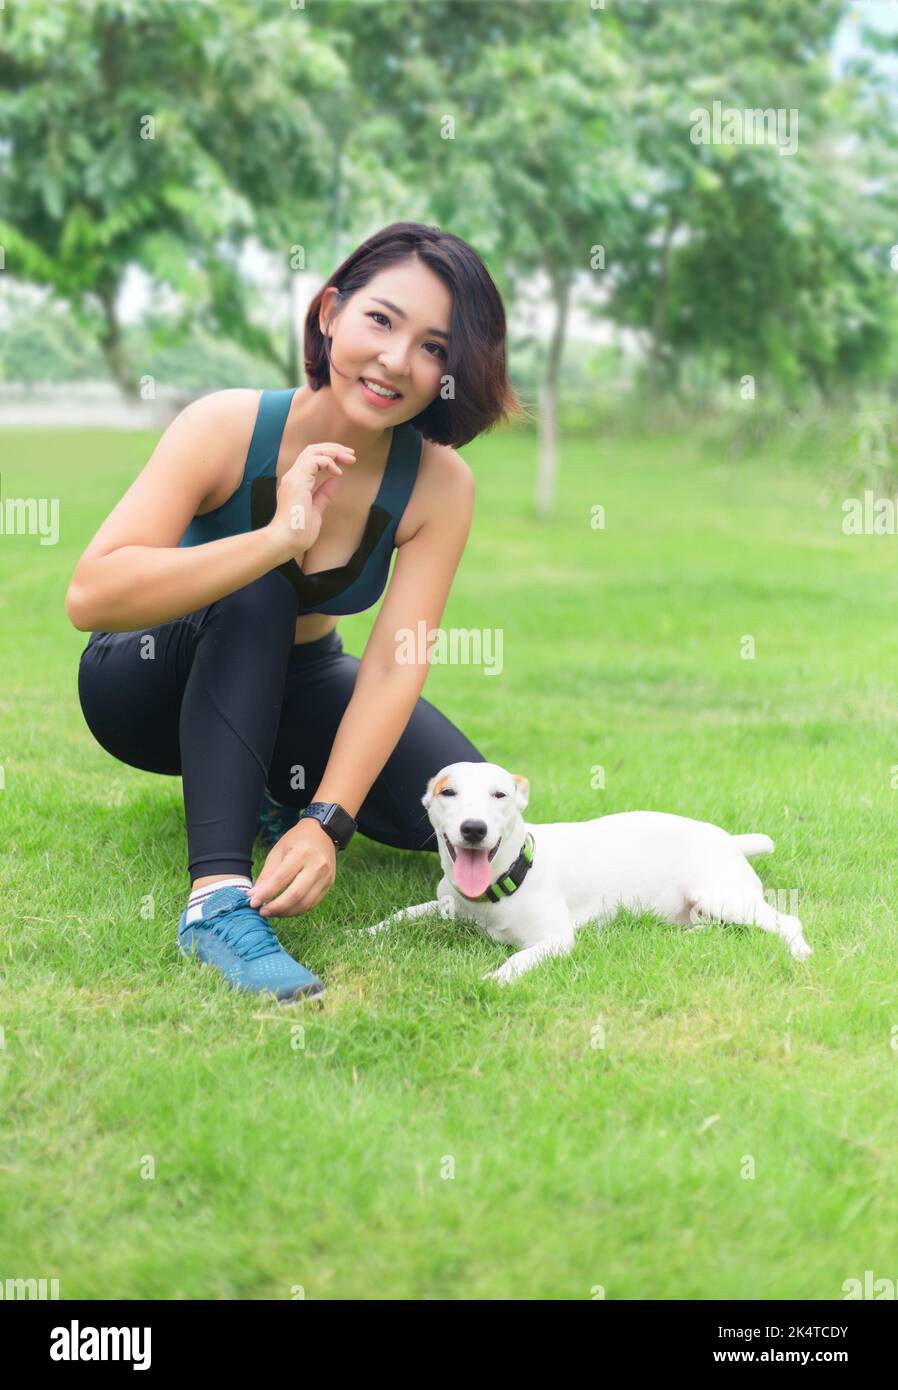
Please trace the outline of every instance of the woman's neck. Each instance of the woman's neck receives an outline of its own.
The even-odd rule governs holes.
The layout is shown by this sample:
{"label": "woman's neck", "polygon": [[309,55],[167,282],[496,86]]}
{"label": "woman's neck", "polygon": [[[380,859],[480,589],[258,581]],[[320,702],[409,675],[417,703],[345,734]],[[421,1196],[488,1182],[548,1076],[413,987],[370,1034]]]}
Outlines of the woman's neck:
{"label": "woman's neck", "polygon": [[284,436],[292,446],[296,442],[292,460],[310,443],[327,442],[338,442],[354,449],[356,454],[356,465],[378,464],[386,457],[392,436],[392,427],[368,429],[349,419],[336,402],[330,387],[323,387],[316,392],[307,385],[297,388],[285,423]]}

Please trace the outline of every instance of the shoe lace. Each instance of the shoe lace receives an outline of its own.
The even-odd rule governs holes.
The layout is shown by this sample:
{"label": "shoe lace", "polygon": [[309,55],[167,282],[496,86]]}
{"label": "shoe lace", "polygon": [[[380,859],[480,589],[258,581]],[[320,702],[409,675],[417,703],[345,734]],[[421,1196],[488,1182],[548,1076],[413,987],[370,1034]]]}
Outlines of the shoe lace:
{"label": "shoe lace", "polygon": [[252,960],[280,950],[281,946],[268,921],[254,907],[222,905],[211,912],[202,924],[245,960]]}

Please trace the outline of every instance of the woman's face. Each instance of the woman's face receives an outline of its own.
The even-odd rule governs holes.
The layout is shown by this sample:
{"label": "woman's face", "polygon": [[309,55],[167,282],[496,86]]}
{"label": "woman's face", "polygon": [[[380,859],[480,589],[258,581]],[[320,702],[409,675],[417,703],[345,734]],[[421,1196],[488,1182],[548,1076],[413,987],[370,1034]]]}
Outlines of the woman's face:
{"label": "woman's face", "polygon": [[[350,298],[328,328],[327,319],[339,303],[334,288],[327,290],[322,300],[320,322],[323,333],[331,332],[331,359],[337,370],[331,373],[330,384],[339,403],[351,420],[369,429],[395,425],[418,415],[439,393],[446,366],[452,299],[451,292],[441,279],[415,259],[380,272]],[[401,394],[397,397],[381,396],[362,383],[365,378]]]}

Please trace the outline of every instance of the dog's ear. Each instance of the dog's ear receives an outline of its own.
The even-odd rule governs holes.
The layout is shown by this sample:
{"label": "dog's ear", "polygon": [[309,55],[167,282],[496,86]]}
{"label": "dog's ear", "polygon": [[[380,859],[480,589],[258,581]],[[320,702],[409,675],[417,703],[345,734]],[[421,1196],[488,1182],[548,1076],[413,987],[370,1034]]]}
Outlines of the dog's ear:
{"label": "dog's ear", "polygon": [[429,779],[426,791],[421,800],[425,808],[429,809],[434,798],[438,795],[442,788],[450,780],[447,774],[441,769]]}
{"label": "dog's ear", "polygon": [[518,806],[522,811],[527,807],[529,800],[529,782],[527,778],[517,774],[512,774],[516,787],[515,799]]}

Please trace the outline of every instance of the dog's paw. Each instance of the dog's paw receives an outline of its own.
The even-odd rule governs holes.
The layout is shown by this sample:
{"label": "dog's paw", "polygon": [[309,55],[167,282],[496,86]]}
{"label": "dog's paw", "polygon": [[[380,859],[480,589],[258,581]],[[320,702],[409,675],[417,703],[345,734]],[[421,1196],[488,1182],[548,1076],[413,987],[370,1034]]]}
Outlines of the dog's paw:
{"label": "dog's paw", "polygon": [[789,950],[794,960],[803,960],[808,958],[812,953],[812,949],[803,938],[790,942]]}
{"label": "dog's paw", "polygon": [[366,929],[367,933],[373,936],[385,930],[391,924],[386,920]]}
{"label": "dog's paw", "polygon": [[487,972],[481,977],[484,981],[491,980],[501,985],[505,985],[514,979],[516,972],[508,970],[507,964],[496,969]]}

